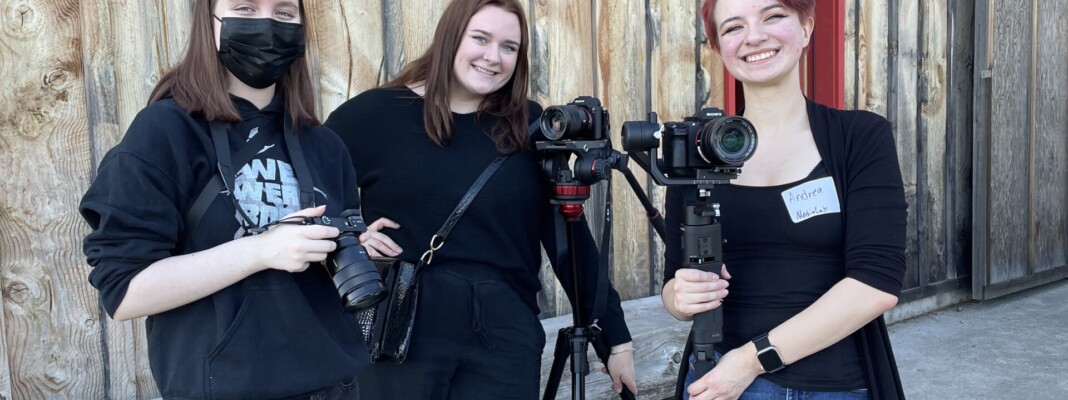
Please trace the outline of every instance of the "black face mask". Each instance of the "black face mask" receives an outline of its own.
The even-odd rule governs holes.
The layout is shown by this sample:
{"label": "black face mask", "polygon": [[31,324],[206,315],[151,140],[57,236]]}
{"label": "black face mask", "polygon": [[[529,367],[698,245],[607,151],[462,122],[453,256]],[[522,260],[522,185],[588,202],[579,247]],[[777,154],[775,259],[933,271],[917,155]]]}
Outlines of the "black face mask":
{"label": "black face mask", "polygon": [[220,19],[215,17],[221,21],[219,56],[222,62],[232,74],[245,84],[258,89],[266,88],[278,81],[296,59],[303,56],[305,52],[305,42],[302,24],[280,22],[270,18],[243,18],[229,17]]}

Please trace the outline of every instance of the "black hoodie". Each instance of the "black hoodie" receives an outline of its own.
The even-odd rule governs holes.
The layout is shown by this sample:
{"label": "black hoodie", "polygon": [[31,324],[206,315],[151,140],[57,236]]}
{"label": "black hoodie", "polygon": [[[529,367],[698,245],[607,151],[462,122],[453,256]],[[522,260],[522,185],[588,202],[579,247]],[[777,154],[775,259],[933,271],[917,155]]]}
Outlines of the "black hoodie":
{"label": "black hoodie", "polygon": [[[297,395],[336,385],[340,380],[353,377],[368,363],[367,352],[353,317],[346,313],[325,269],[316,263],[300,274],[267,269],[206,297],[178,308],[148,317],[146,323],[151,370],[164,398],[273,398]],[[86,238],[83,247],[92,270],[88,279],[99,291],[103,307],[111,316],[122,301],[132,278],[152,263],[171,256],[205,250],[242,236],[234,199],[225,191],[216,197],[193,234],[185,252],[178,250],[185,214],[218,167],[207,121],[191,116],[170,97],[146,107],[137,116],[121,142],[102,159],[97,176],[81,202],[80,211],[93,230]],[[283,96],[278,95],[262,111],[243,99],[232,97],[244,120],[229,130],[231,152],[236,154],[251,136],[267,134],[276,136],[250,163],[234,166],[237,201],[258,226],[300,209],[297,186],[282,136]],[[355,176],[350,157],[337,136],[324,127],[304,125],[297,134],[314,181],[315,205],[326,205],[326,216],[336,216],[346,209],[358,207]]]}

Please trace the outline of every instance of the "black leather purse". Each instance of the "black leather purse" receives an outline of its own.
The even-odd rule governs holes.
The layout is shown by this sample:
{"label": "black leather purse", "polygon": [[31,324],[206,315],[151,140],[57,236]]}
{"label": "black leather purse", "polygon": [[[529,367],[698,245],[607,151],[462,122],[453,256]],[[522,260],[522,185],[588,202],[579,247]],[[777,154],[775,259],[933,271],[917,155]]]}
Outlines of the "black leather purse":
{"label": "black leather purse", "polygon": [[452,228],[486,183],[503,163],[508,159],[510,155],[501,155],[496,158],[482,173],[461,200],[444,224],[430,240],[429,249],[414,263],[410,261],[391,259],[378,259],[374,260],[383,278],[383,282],[389,293],[385,301],[361,311],[356,314],[372,362],[403,363],[407,356],[416,315],[419,297],[419,273],[423,267],[432,262],[434,252],[441,248]]}

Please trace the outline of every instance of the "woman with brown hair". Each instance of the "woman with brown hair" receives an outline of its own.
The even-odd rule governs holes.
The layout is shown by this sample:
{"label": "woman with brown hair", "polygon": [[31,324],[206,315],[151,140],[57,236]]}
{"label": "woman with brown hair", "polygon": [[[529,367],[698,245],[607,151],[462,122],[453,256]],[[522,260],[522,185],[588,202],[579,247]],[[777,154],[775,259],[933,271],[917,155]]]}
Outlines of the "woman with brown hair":
{"label": "woman with brown hair", "polygon": [[[537,153],[531,149],[527,126],[541,114],[541,106],[527,99],[529,37],[523,8],[514,0],[453,0],[441,16],[430,48],[389,83],[356,96],[334,111],[325,124],[340,135],[354,158],[366,218],[389,217],[400,225],[389,234],[404,250],[400,257],[416,259],[482,171],[502,154],[511,155],[489,180],[453,228],[446,243],[434,252],[432,263],[421,270],[421,291],[408,357],[403,364],[376,364],[359,376],[362,396],[377,399],[532,399],[538,396],[545,335],[538,316],[537,296],[541,258],[540,243],[555,255],[554,215]],[[616,393],[625,386],[636,393],[630,335],[625,324],[618,294],[611,290],[606,313],[598,322],[604,334],[595,344],[611,347],[608,366]],[[575,248],[583,262],[589,312],[596,287],[597,253],[588,229],[584,223]],[[570,287],[567,261],[552,262],[566,289]]]}
{"label": "woman with brown hair", "polygon": [[80,212],[92,229],[83,243],[88,262],[93,268],[88,279],[99,291],[102,308],[117,321],[146,316],[149,358],[154,379],[164,398],[259,398],[328,399],[357,398],[354,377],[369,361],[353,317],[344,312],[339,296],[321,263],[336,247],[337,228],[277,223],[288,218],[334,215],[358,206],[355,175],[348,155],[337,136],[317,123],[315,101],[305,59],[305,12],[298,0],[197,0],[193,8],[193,24],[185,58],[159,81],[146,108],[140,111],[121,142],[102,159],[97,176],[81,201]]}

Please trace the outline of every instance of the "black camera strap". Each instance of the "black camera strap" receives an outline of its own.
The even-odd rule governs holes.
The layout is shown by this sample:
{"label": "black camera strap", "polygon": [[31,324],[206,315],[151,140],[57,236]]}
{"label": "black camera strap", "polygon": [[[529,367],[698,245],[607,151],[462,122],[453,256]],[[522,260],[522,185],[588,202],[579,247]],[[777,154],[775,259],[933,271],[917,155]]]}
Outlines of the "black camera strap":
{"label": "black camera strap", "polygon": [[510,158],[510,155],[498,155],[486,168],[467,191],[443,225],[431,239],[429,249],[421,256],[417,266],[416,273],[423,266],[432,262],[434,252],[440,249],[444,244],[446,239],[451,231],[462,215],[475,199],[482,188],[508,158]]}
{"label": "black camera strap", "polygon": [[[225,186],[220,173],[215,173],[202,189],[184,216],[184,227],[179,242],[182,248],[187,246],[200,222],[207,210]],[[246,164],[265,146],[269,145],[277,136],[276,132],[270,131],[265,133],[258,134],[248,141],[234,157],[237,164],[242,165]],[[224,123],[220,128],[225,132],[226,128]]]}
{"label": "black camera strap", "polygon": [[[233,165],[243,165],[248,163],[266,146],[270,145],[278,135],[272,130],[253,136],[231,159],[228,134],[229,130],[226,123],[219,121],[214,121],[209,124],[218,162],[218,173],[214,174],[196,198],[184,218],[185,225],[178,242],[181,249],[187,247],[194,231],[199,225],[207,210],[224,187],[230,194],[230,196],[243,220],[241,225],[248,230],[256,226],[237,202],[234,192],[236,183]],[[291,118],[287,113],[283,122],[285,135],[284,139],[299,186],[301,209],[314,206],[314,196],[310,170],[308,168],[298,139],[291,129]]]}

